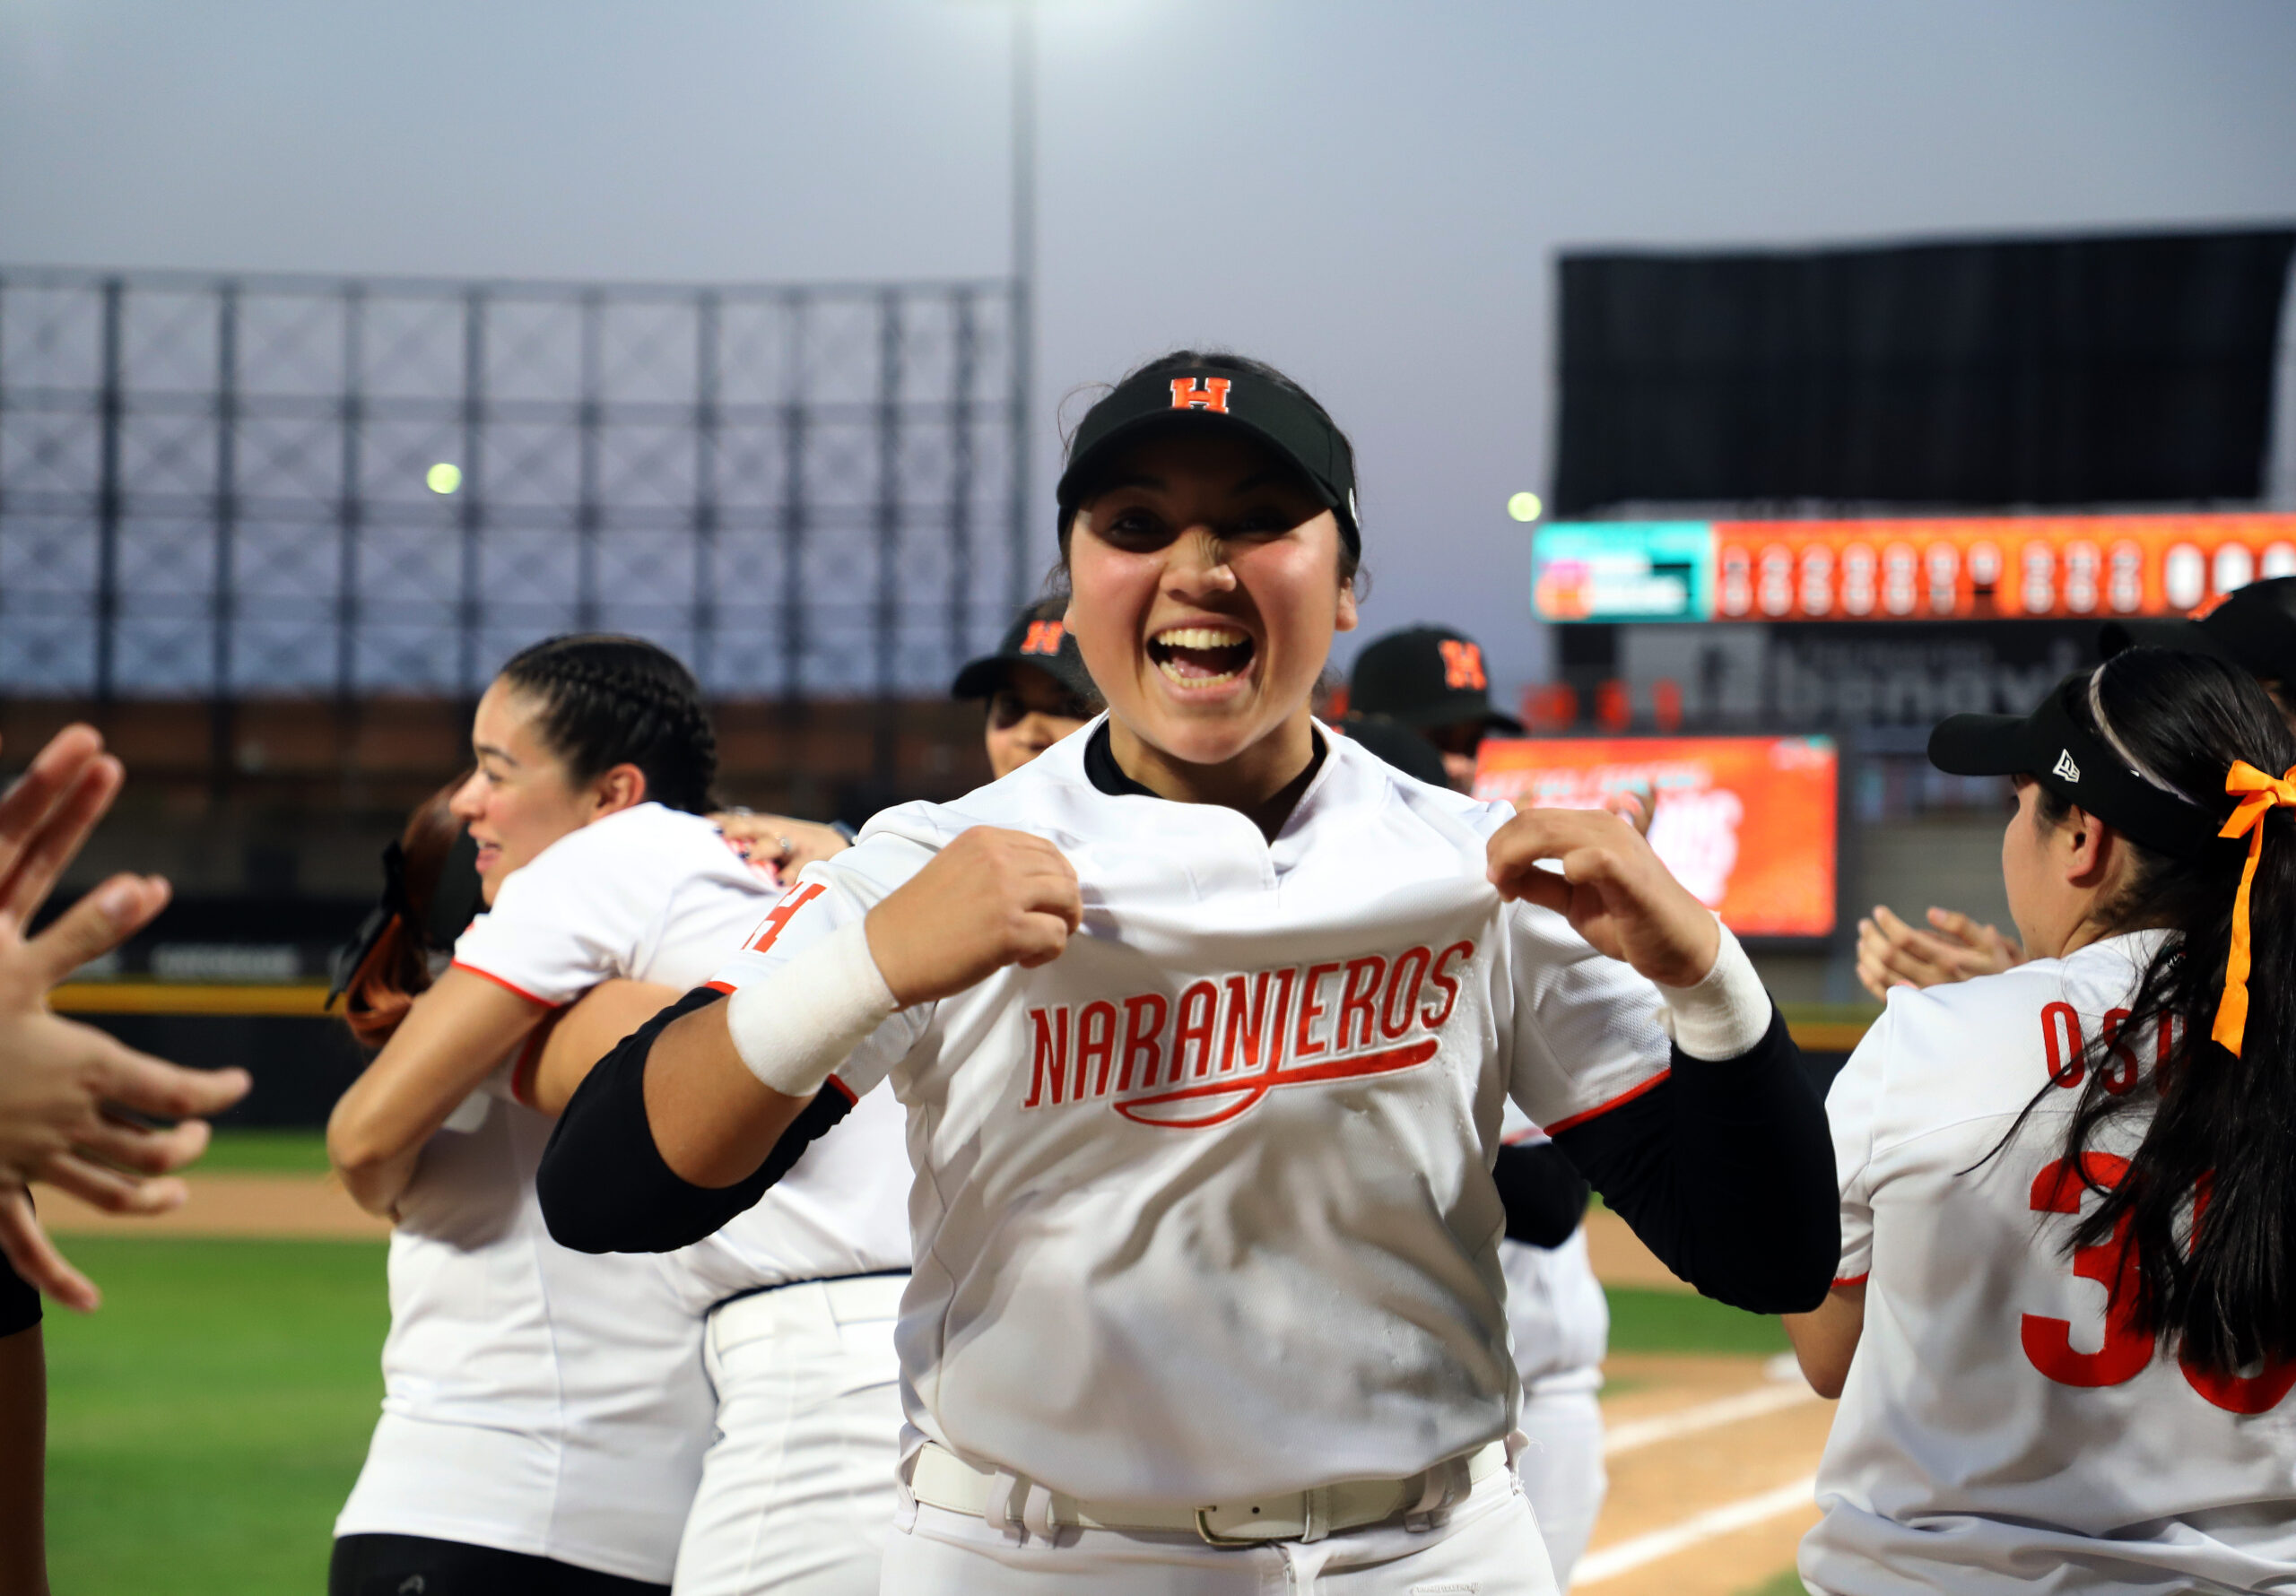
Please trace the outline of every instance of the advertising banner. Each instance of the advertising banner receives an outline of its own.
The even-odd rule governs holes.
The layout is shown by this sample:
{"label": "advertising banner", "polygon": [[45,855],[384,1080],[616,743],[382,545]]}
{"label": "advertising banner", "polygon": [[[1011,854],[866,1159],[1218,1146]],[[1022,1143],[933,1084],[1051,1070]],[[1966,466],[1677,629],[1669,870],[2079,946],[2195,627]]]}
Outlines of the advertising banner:
{"label": "advertising banner", "polygon": [[1675,876],[1741,936],[1811,938],[1831,934],[1836,921],[1838,752],[1828,737],[1803,736],[1553,739],[1488,739],[1480,746],[1474,795],[1561,808],[1597,808],[1613,793],[1642,792],[1656,799],[1649,837],[1653,848]]}

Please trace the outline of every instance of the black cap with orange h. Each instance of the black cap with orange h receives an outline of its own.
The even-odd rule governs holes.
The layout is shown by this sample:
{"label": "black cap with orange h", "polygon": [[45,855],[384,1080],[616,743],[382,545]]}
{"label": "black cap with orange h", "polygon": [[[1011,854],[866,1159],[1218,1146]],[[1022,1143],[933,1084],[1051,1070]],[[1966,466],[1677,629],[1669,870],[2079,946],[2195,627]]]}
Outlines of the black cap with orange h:
{"label": "black cap with orange h", "polygon": [[952,681],[951,697],[961,700],[990,698],[1005,687],[1012,666],[1036,666],[1096,713],[1100,696],[1082,660],[1078,645],[1065,625],[1066,600],[1055,598],[1038,601],[1022,611],[1005,632],[996,652],[967,662]]}
{"label": "black cap with orange h", "polygon": [[1079,423],[1056,493],[1062,512],[1071,512],[1093,491],[1120,450],[1160,432],[1222,429],[1241,432],[1269,449],[1300,473],[1324,505],[1334,512],[1347,548],[1360,558],[1361,549],[1352,449],[1339,429],[1312,400],[1295,388],[1254,370],[1209,366],[1156,369],[1130,377],[1093,405]]}
{"label": "black cap with orange h", "polygon": [[1351,675],[1348,710],[1352,715],[1384,718],[1421,729],[1473,722],[1490,731],[1520,735],[1524,725],[1490,703],[1488,677],[1480,645],[1450,628],[1421,625],[1381,636],[1359,651]]}

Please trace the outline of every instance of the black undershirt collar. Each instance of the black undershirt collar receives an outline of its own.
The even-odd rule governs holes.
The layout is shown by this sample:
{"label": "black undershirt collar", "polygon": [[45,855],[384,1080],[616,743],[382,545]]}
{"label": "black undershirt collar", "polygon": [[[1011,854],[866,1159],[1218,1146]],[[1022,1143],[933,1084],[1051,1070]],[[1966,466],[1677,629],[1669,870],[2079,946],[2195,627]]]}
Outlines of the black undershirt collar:
{"label": "black undershirt collar", "polygon": [[[1125,772],[1113,756],[1109,724],[1104,721],[1089,737],[1083,755],[1083,769],[1094,788],[1106,795],[1161,797]],[[1326,735],[1318,729],[1311,732],[1314,751],[1309,763],[1270,802],[1269,809],[1275,812],[1272,828],[1257,816],[1249,816],[1272,840],[1316,776],[1329,752]]]}

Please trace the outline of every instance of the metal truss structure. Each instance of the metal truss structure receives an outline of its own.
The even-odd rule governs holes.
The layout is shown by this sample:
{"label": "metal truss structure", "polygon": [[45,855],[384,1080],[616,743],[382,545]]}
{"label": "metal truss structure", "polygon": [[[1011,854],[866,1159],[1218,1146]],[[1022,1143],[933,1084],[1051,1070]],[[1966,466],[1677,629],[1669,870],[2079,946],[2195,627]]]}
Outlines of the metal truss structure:
{"label": "metal truss structure", "polygon": [[713,697],[797,699],[939,695],[956,664],[991,640],[1033,587],[1024,533],[1015,287],[1006,281],[704,288],[208,276],[0,269],[0,691],[103,700],[160,697],[474,695],[508,653],[550,632],[601,628],[648,635],[686,658]]}

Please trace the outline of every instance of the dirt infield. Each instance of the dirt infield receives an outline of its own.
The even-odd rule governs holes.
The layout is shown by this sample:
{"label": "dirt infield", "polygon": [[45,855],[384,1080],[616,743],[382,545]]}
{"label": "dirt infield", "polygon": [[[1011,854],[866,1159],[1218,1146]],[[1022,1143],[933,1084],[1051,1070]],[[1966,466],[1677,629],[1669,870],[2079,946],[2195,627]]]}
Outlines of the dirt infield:
{"label": "dirt infield", "polygon": [[300,1174],[245,1174],[191,1175],[189,1201],[177,1211],[151,1218],[125,1218],[107,1214],[52,1188],[39,1189],[41,1219],[56,1235],[100,1233],[216,1238],[382,1239],[389,1236],[390,1222],[361,1210],[337,1180]]}
{"label": "dirt infield", "polygon": [[[1814,1470],[1833,1412],[1776,1361],[1754,1355],[1685,1355],[1614,1354],[1605,1367],[1613,1383],[1602,1404],[1610,1430],[1610,1494],[1590,1551],[1573,1588],[1608,1596],[1738,1596],[1791,1567],[1797,1540],[1818,1516],[1803,1483]],[[302,1174],[221,1173],[190,1177],[191,1198],[183,1209],[154,1219],[115,1219],[49,1189],[40,1193],[42,1216],[59,1236],[95,1233],[204,1237],[382,1239],[390,1233],[387,1222],[361,1211],[335,1179]],[[1590,1250],[1597,1275],[1609,1286],[1683,1288],[1614,1215],[1598,1209],[1587,1216]]]}
{"label": "dirt infield", "polygon": [[[1814,1471],[1834,1412],[1782,1365],[1762,1357],[1616,1354],[1605,1365],[1617,1393],[1602,1403],[1614,1446],[1638,1421],[1710,1418],[1742,1413],[1609,1456],[1611,1489],[1589,1555],[1573,1588],[1614,1596],[1735,1596],[1792,1567],[1797,1540],[1819,1516],[1806,1489],[1792,1489]],[[1790,1498],[1741,1527],[1700,1527],[1697,1522],[1765,1498]],[[1605,1554],[1662,1552],[1669,1531],[1688,1538],[1686,1545],[1598,1579]]]}

